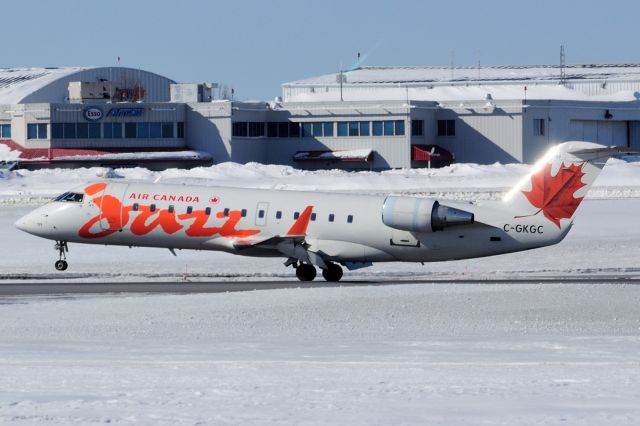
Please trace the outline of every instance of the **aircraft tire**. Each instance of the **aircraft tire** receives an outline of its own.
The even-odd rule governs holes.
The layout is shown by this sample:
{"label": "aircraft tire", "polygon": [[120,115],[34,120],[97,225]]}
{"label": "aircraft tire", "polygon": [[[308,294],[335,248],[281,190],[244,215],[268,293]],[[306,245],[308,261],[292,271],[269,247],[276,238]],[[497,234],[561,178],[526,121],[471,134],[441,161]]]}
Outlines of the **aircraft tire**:
{"label": "aircraft tire", "polygon": [[296,270],[296,274],[297,278],[301,281],[312,281],[316,276],[316,270],[313,265],[305,264],[301,264]]}
{"label": "aircraft tire", "polygon": [[327,269],[322,269],[322,274],[326,281],[331,282],[336,282],[340,280],[343,276],[343,272],[342,268],[338,265],[333,263],[329,263]]}
{"label": "aircraft tire", "polygon": [[59,260],[55,262],[55,269],[59,271],[63,271],[67,269],[68,268],[68,264],[66,261],[62,260]]}

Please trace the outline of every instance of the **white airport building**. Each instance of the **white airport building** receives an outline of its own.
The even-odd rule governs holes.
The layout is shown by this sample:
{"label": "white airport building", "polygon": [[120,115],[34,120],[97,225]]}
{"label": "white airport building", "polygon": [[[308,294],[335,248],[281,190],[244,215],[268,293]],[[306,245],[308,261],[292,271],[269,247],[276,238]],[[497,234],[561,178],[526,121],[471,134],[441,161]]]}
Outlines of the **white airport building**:
{"label": "white airport building", "polygon": [[216,84],[180,83],[148,71],[119,67],[0,69],[0,141],[21,153],[18,162],[21,167],[105,165],[109,166],[190,167],[228,161],[284,164],[305,168],[387,169],[438,165],[451,152],[457,162],[491,163],[532,162],[550,145],[573,139],[640,148],[640,64],[453,67],[362,67],[347,72],[328,74],[282,84],[282,95],[271,101],[243,102],[216,98]]}

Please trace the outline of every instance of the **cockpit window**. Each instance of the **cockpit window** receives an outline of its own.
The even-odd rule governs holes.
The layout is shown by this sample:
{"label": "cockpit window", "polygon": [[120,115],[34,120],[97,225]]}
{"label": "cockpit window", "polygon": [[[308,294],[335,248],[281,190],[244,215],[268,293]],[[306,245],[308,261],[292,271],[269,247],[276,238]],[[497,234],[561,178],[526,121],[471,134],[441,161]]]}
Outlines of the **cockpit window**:
{"label": "cockpit window", "polygon": [[83,194],[81,193],[65,192],[54,199],[54,201],[65,202],[72,202],[81,203],[83,200]]}

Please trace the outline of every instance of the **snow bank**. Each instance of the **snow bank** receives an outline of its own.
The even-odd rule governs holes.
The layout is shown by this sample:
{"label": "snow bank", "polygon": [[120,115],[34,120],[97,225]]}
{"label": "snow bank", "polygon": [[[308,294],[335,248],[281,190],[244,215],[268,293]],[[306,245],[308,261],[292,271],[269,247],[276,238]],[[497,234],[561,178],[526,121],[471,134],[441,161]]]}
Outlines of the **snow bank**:
{"label": "snow bank", "polygon": [[[250,163],[243,165],[229,162],[207,167],[200,167],[189,170],[173,169],[155,172],[142,168],[130,168],[112,170],[100,168],[21,170],[12,172],[0,171],[0,204],[38,203],[83,183],[105,177],[120,177],[125,179],[149,182],[158,181],[189,184],[254,188],[321,191],[342,191],[386,193],[408,193],[432,195],[442,198],[457,199],[498,198],[526,174],[530,166],[519,164],[495,164],[489,165],[467,164],[456,164],[438,169],[402,169],[379,172],[332,170],[308,171],[285,166]],[[617,198],[640,197],[640,163],[611,159],[589,194],[591,198]]]}

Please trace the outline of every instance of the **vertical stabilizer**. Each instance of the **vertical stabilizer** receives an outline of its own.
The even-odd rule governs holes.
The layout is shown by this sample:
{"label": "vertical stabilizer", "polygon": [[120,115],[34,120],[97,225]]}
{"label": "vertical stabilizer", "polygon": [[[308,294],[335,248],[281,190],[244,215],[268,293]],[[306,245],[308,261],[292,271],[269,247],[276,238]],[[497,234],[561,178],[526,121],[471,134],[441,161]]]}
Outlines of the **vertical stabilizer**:
{"label": "vertical stabilizer", "polygon": [[616,153],[629,151],[623,147],[609,147],[589,142],[573,141],[563,143],[551,148],[526,177],[506,194],[503,201],[516,218],[521,218],[541,215],[560,229],[571,223],[576,211],[610,156]]}

